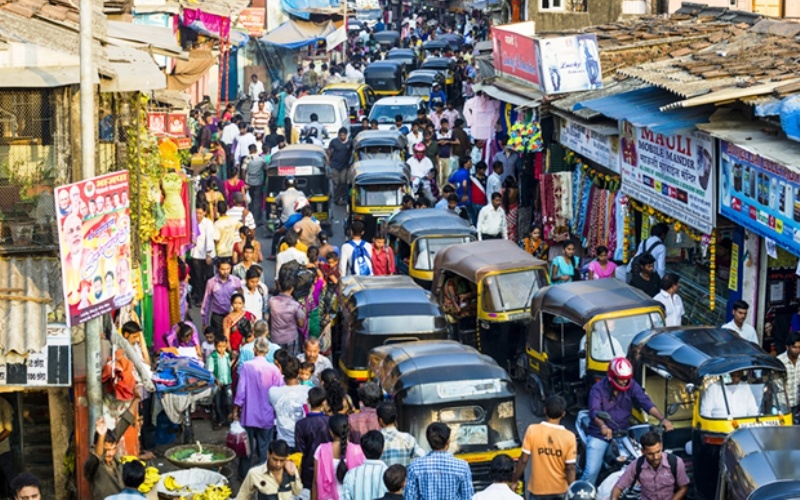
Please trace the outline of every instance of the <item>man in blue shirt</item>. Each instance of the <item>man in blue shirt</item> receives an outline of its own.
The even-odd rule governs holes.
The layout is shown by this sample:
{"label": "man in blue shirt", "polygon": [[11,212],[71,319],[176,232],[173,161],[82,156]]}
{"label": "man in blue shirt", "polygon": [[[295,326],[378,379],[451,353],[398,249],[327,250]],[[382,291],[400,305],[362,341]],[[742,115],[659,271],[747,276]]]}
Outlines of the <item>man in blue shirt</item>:
{"label": "man in blue shirt", "polygon": [[436,103],[441,102],[442,104],[446,104],[447,100],[446,94],[441,88],[440,84],[438,82],[434,82],[430,95],[428,104],[430,109],[432,109],[435,107]]}
{"label": "man in blue shirt", "polygon": [[122,465],[122,477],[125,488],[120,493],[106,497],[106,500],[142,500],[146,496],[138,491],[139,486],[144,483],[145,477],[145,468],[142,462],[138,460],[133,460]]}
{"label": "man in blue shirt", "polygon": [[459,160],[459,168],[449,177],[448,182],[456,187],[456,195],[459,197],[458,206],[464,206],[469,201],[470,179],[470,172],[472,165],[471,157],[461,157]]}
{"label": "man in blue shirt", "polygon": [[471,470],[466,461],[456,458],[447,451],[449,447],[451,430],[448,426],[440,422],[433,422],[427,427],[426,437],[432,451],[425,456],[412,461],[408,468],[407,480],[404,495],[404,500],[471,500],[474,493]]}

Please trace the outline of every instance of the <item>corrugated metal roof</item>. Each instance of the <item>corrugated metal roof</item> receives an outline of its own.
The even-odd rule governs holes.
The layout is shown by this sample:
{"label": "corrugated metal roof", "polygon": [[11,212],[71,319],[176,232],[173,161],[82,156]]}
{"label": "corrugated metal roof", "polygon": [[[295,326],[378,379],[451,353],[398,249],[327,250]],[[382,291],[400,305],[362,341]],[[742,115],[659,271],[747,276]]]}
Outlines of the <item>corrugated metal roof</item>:
{"label": "corrugated metal roof", "polygon": [[544,95],[540,92],[530,86],[517,83],[506,78],[498,77],[490,80],[484,80],[473,87],[474,91],[481,91],[498,100],[512,104],[516,106],[537,107],[540,105]]}
{"label": "corrugated metal roof", "polygon": [[550,103],[553,108],[564,111],[583,119],[590,120],[600,117],[602,114],[590,108],[585,108],[577,110],[574,109],[575,105],[582,102],[619,94],[651,86],[636,79],[629,79],[622,81],[618,81],[606,79],[603,84],[603,88],[601,89],[564,94],[565,97],[555,100]]}
{"label": "corrugated metal roof", "polygon": [[37,258],[28,256],[17,258],[0,258],[0,354],[7,355],[12,351],[18,354],[26,354],[30,351],[40,352],[46,346],[46,330],[49,312],[56,310],[56,306],[63,303],[62,279],[59,262],[54,258]]}
{"label": "corrugated metal roof", "polygon": [[604,115],[617,120],[626,120],[638,127],[646,127],[654,132],[666,135],[672,135],[688,132],[695,129],[695,124],[707,122],[713,109],[705,106],[664,112],[660,111],[661,107],[675,101],[675,96],[656,87],[646,87],[640,89],[602,98],[577,103],[573,109],[590,108]]}
{"label": "corrugated metal roof", "polygon": [[765,133],[763,122],[754,122],[735,120],[733,121],[714,121],[710,123],[698,124],[697,128],[706,132],[713,136],[746,148],[764,158],[784,166],[791,171],[800,174],[800,169],[797,165],[797,159],[800,155],[800,145],[796,142],[775,134]]}

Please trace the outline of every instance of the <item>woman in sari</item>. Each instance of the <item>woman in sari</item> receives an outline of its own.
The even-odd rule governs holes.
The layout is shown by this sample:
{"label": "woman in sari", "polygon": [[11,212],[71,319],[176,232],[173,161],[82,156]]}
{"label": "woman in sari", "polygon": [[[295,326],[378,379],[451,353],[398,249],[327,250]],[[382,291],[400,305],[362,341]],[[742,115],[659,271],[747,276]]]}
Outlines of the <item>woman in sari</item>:
{"label": "woman in sari", "polygon": [[518,228],[519,189],[516,180],[512,177],[507,177],[503,183],[502,194],[503,194],[502,203],[503,208],[506,214],[507,228],[508,239],[516,243],[518,240]]}
{"label": "woman in sari", "polygon": [[244,296],[240,293],[234,293],[231,299],[231,303],[232,311],[223,319],[223,331],[224,335],[228,340],[231,351],[238,352],[240,346],[244,337],[240,331],[240,326],[244,321],[249,322],[251,327],[257,319],[253,314],[244,309]]}
{"label": "woman in sari", "polygon": [[548,260],[549,247],[542,237],[543,232],[541,227],[535,225],[530,228],[529,235],[523,239],[522,244],[523,249],[537,259]]}

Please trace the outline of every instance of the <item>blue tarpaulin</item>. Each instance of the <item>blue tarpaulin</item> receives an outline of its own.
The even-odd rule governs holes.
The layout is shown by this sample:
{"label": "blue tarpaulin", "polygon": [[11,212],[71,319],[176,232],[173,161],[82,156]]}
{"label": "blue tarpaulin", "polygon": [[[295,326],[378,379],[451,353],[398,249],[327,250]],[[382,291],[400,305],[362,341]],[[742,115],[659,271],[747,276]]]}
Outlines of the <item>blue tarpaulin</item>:
{"label": "blue tarpaulin", "polygon": [[261,43],[267,43],[279,46],[288,49],[296,49],[315,44],[321,40],[325,40],[327,36],[334,32],[336,28],[332,22],[328,21],[324,23],[315,23],[308,21],[289,20],[260,38]]}
{"label": "blue tarpaulin", "polygon": [[781,127],[788,138],[796,141],[800,141],[800,96],[795,95],[776,101],[772,101],[762,104],[757,105],[755,109],[756,115],[760,117],[771,116],[779,116]]}
{"label": "blue tarpaulin", "polygon": [[307,20],[310,19],[311,11],[321,11],[335,9],[333,10],[338,10],[340,6],[339,0],[280,0],[281,7],[284,12],[298,18]]}

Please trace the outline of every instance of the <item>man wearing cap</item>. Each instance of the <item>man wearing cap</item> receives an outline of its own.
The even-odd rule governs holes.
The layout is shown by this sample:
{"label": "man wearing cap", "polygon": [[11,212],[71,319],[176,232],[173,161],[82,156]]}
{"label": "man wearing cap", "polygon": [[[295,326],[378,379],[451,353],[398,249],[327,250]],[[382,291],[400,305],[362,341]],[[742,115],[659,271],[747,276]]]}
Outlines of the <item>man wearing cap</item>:
{"label": "man wearing cap", "polygon": [[429,100],[429,106],[432,108],[441,102],[443,107],[447,101],[447,97],[445,93],[441,88],[441,86],[437,81],[433,85]]}

